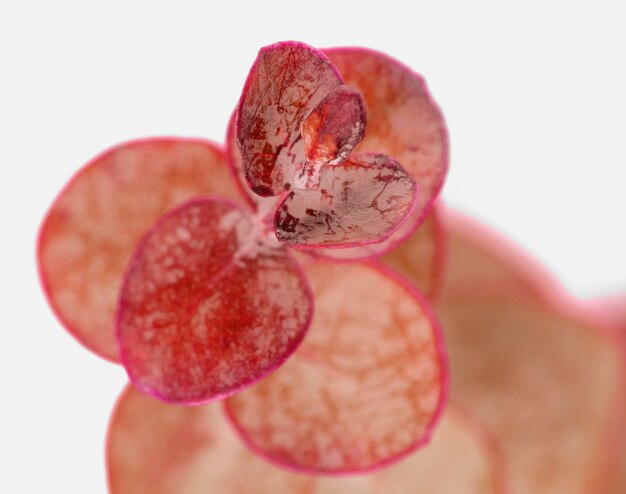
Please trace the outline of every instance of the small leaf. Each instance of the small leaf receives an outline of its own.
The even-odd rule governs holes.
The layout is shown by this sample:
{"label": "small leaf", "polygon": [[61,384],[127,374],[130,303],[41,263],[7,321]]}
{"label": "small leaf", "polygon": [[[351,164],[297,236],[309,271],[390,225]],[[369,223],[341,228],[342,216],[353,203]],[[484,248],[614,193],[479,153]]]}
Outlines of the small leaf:
{"label": "small leaf", "polygon": [[294,42],[282,42],[262,48],[247,78],[241,98],[237,116],[237,138],[240,148],[244,174],[250,189],[262,196],[277,195],[290,188],[297,172],[302,166],[305,160],[304,146],[300,132],[300,126],[306,115],[322,101],[326,95],[342,83],[340,75],[322,52],[302,43]]}
{"label": "small leaf", "polygon": [[365,100],[368,114],[368,128],[364,139],[356,148],[356,152],[367,152],[384,153],[398,160],[419,185],[420,195],[416,208],[407,223],[413,223],[412,232],[427,216],[443,185],[448,167],[448,137],[444,119],[441,111],[431,96],[423,78],[401,63],[382,53],[363,48],[333,48],[323,50],[340,72],[345,84],[359,91]]}
{"label": "small leaf", "polygon": [[301,130],[306,156],[308,161],[317,163],[340,164],[348,157],[354,147],[363,139],[366,125],[366,111],[363,99],[359,92],[346,86],[341,86],[327,95],[315,108],[311,110],[302,123]]}
{"label": "small leaf", "polygon": [[304,248],[319,247],[348,247],[379,242],[390,236],[404,221],[415,206],[417,191],[416,184],[399,163],[387,156],[378,154],[354,154],[341,165],[322,167],[318,189],[303,190],[293,190],[280,205],[275,215],[275,227],[277,239],[292,247]]}

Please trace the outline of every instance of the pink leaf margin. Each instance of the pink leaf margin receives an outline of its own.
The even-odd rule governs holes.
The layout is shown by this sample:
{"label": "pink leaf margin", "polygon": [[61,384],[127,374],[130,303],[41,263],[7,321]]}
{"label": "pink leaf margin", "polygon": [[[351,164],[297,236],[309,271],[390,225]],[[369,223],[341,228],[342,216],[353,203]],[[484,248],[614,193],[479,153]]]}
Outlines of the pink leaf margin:
{"label": "pink leaf margin", "polygon": [[[238,436],[250,451],[274,465],[284,470],[296,473],[315,475],[322,475],[328,477],[345,477],[355,475],[373,473],[392,465],[429,445],[449,400],[450,390],[450,370],[447,351],[445,345],[443,329],[430,303],[418,289],[402,275],[388,266],[376,261],[369,261],[361,263],[391,279],[399,285],[411,296],[416,300],[431,324],[439,358],[441,374],[441,390],[437,406],[425,431],[420,440],[410,447],[380,462],[365,469],[349,469],[331,472],[321,472],[315,469],[310,469],[293,465],[275,458],[255,445],[246,432],[239,424],[229,407],[227,401],[221,402],[226,417]],[[310,263],[321,262],[310,258]]]}
{"label": "pink leaf margin", "polygon": [[[226,392],[215,395],[210,399],[185,402],[184,406],[197,406],[212,403],[234,395],[252,386],[280,368],[297,349],[304,339],[311,325],[315,308],[313,290],[301,264],[293,257],[289,250],[283,248],[286,256],[293,267],[307,293],[306,300],[310,308],[304,327],[297,338],[293,340],[289,349],[281,358],[276,360],[262,373],[248,381]],[[157,230],[162,222],[177,214],[181,210],[194,204],[208,200],[216,200],[227,203],[237,209],[246,211],[245,207],[235,201],[217,196],[205,195],[194,197],[172,208],[147,230],[137,245],[123,275],[123,281],[127,277],[151,234]],[[132,376],[128,374],[129,379],[133,386],[144,394],[154,397],[160,401],[169,404],[173,404],[155,391],[147,389],[134,381]],[[119,322],[121,318],[122,308],[118,298],[115,320],[115,336],[120,347]],[[128,368],[126,359],[122,353],[119,360],[126,370]]]}

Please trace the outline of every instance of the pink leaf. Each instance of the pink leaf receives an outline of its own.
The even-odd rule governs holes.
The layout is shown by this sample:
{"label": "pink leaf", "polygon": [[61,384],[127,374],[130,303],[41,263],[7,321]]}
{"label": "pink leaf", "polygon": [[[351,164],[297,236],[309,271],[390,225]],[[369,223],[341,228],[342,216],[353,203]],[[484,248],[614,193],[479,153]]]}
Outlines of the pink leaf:
{"label": "pink leaf", "polygon": [[172,207],[195,195],[211,193],[234,199],[238,194],[228,173],[223,153],[214,143],[197,139],[165,138],[152,138],[125,143],[106,151],[90,162],[75,175],[55,200],[42,225],[38,241],[38,260],[42,284],[53,309],[61,321],[75,337],[87,347],[107,359],[117,361],[119,357],[114,334],[114,317],[119,288],[125,267],[131,256],[133,249],[145,231],[163,214]]}
{"label": "pink leaf", "polygon": [[501,448],[513,493],[546,492],[557,494],[607,492],[616,474],[618,448],[617,433],[623,426],[626,372],[623,356],[610,332],[596,316],[568,298],[549,276],[542,283],[534,264],[522,259],[493,236],[477,241],[479,231],[468,224],[457,248],[450,249],[449,271],[437,311],[442,320],[453,376],[452,399],[464,406],[490,428]]}
{"label": "pink leaf", "polygon": [[445,232],[447,257],[443,280],[444,297],[454,297],[457,293],[473,292],[477,286],[487,287],[512,293],[518,298],[536,299],[546,293],[561,291],[560,283],[535,259],[500,234],[475,220],[444,206],[440,208],[444,232]]}
{"label": "pink leaf", "polygon": [[355,151],[383,153],[395,158],[416,181],[420,190],[417,207],[408,222],[412,224],[412,231],[425,219],[444,182],[448,166],[448,137],[442,113],[430,95],[423,78],[404,65],[384,54],[363,48],[333,48],[323,50],[339,71],[345,83],[362,94],[366,104],[368,115],[368,128],[364,139]]}
{"label": "pink leaf", "polygon": [[[614,327],[615,334],[621,349],[622,357],[626,363],[626,293],[618,293],[594,301],[598,311],[603,312]],[[626,492],[626,411],[619,426],[622,433],[618,435],[616,441],[621,447],[621,454],[618,461],[619,463],[617,478],[609,494],[620,494]]]}
{"label": "pink leaf", "polygon": [[[397,248],[380,259],[405,276],[425,295],[431,300],[435,300],[440,292],[445,270],[445,260],[446,238],[442,227],[439,208],[434,208],[421,226]],[[328,252],[342,252],[336,249]],[[379,244],[375,244],[370,247],[375,247]]]}
{"label": "pink leaf", "polygon": [[411,234],[407,235],[407,222],[403,224],[386,240],[379,243],[342,249],[330,248],[320,248],[308,251],[314,256],[340,262],[346,261],[380,259],[404,275],[431,300],[435,299],[439,294],[445,270],[446,237],[442,228],[439,208],[434,208],[420,227]]}
{"label": "pink leaf", "polygon": [[108,436],[107,461],[110,494],[209,494],[331,494],[404,494],[418,492],[433,494],[502,494],[502,473],[500,459],[489,438],[481,427],[456,407],[448,407],[430,445],[423,450],[388,468],[372,474],[335,478],[326,478],[300,474],[280,469],[251,453],[234,433],[216,404],[194,407],[179,407],[162,403],[127,387],[119,399],[110,423]]}
{"label": "pink leaf", "polygon": [[277,238],[289,246],[307,248],[320,246],[329,247],[346,247],[383,241],[398,228],[410,213],[415,204],[417,192],[415,182],[406,173],[400,164],[385,155],[369,154],[354,154],[341,165],[321,167],[319,188],[308,190],[293,190],[283,201],[276,212],[275,227]]}
{"label": "pink leaf", "polygon": [[271,465],[248,451],[227,422],[220,406],[216,404],[194,407],[184,407],[168,405],[138,392],[129,385],[120,397],[109,426],[107,454],[107,469],[110,494],[243,494],[252,493],[275,494],[310,494],[316,479],[287,472]]}
{"label": "pink leaf", "polygon": [[305,154],[308,161],[318,163],[339,164],[347,158],[355,146],[363,139],[366,125],[366,111],[364,102],[360,93],[351,88],[344,86],[340,86],[329,94],[314,108],[307,115],[301,125],[301,132],[304,143]]}
{"label": "pink leaf", "polygon": [[329,478],[319,477],[313,494],[417,494],[421,493],[436,494],[507,494],[506,479],[502,466],[502,459],[490,436],[480,424],[458,407],[448,406],[430,444],[422,450],[387,468],[364,475],[352,475],[339,478]]}
{"label": "pink leaf", "polygon": [[245,178],[253,191],[262,196],[277,195],[290,187],[297,171],[301,168],[305,160],[304,147],[300,132],[300,126],[307,113],[318,105],[328,93],[341,84],[341,77],[323,53],[305,44],[296,42],[282,42],[262,48],[246,80],[237,115],[237,137],[240,147]]}
{"label": "pink leaf", "polygon": [[258,213],[263,212],[270,214],[276,209],[282,198],[281,196],[275,196],[263,197],[253,192],[248,185],[244,175],[242,159],[236,135],[236,122],[237,112],[235,111],[231,116],[228,126],[226,138],[226,154],[231,175],[246,202]]}
{"label": "pink leaf", "polygon": [[217,400],[249,386],[275,369],[295,350],[308,328],[312,310],[311,295],[306,281],[298,266],[279,244],[273,244],[261,237],[251,216],[232,203],[212,198],[195,198],[165,215],[152,227],[140,243],[128,268],[121,290],[117,322],[118,337],[122,359],[132,382],[141,390],[168,402],[184,404],[195,404]]}
{"label": "pink leaf", "polygon": [[274,462],[297,470],[319,473],[363,472],[387,465],[427,444],[443,407],[447,386],[447,370],[438,325],[421,296],[396,276],[373,265],[318,263],[306,267],[315,293],[316,309],[313,325],[303,344],[284,366],[257,385],[225,401],[225,405],[236,426],[251,448]]}

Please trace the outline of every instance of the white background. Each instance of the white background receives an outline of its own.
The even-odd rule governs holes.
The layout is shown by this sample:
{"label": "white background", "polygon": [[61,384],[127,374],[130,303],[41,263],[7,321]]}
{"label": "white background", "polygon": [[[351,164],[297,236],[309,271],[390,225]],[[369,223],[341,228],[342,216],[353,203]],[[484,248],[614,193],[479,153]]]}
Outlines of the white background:
{"label": "white background", "polygon": [[235,1],[205,2],[14,2],[0,2],[0,215],[0,303],[2,319],[0,354],[0,493],[105,493],[104,440],[109,412],[126,379],[123,370],[90,354],[63,331],[46,305],[37,284],[34,257],[35,233],[44,212],[72,172],[105,147],[130,138],[155,135],[204,136],[220,142],[249,68],[259,47],[279,40],[297,39],[319,47],[348,45],[367,46],[389,53],[423,74],[446,116],[451,136],[451,168],[444,195],[450,204],[489,223],[526,247],[552,269],[569,290],[582,297],[626,289],[625,177],[626,157],[626,15],[618,2],[468,2],[353,2],[257,2],[250,9]]}

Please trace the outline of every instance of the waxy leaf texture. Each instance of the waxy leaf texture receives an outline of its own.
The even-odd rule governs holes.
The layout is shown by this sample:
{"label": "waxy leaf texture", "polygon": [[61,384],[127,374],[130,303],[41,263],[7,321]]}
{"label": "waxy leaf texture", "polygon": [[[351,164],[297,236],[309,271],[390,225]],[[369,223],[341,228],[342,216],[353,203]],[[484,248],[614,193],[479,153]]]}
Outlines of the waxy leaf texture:
{"label": "waxy leaf texture", "polygon": [[132,381],[138,388],[167,402],[185,404],[207,403],[235,393],[259,380],[280,365],[297,347],[309,326],[312,313],[312,302],[308,284],[298,265],[280,245],[267,242],[256,232],[253,217],[237,204],[214,198],[194,198],[164,216],[150,229],[137,248],[129,265],[121,290],[117,321],[117,332],[122,360]]}
{"label": "waxy leaf texture", "polygon": [[109,488],[111,494],[134,494],[146,492],[153,494],[281,494],[420,494],[426,492],[430,494],[504,494],[501,460],[491,440],[480,425],[463,411],[454,406],[447,409],[429,447],[384,470],[364,475],[330,478],[299,474],[279,468],[250,452],[236,435],[217,404],[194,407],[178,407],[162,403],[127,387],[122,394],[114,411],[109,429],[107,455]]}
{"label": "waxy leaf texture", "polygon": [[237,136],[244,164],[243,168],[248,185],[257,194],[263,196],[277,195],[290,187],[297,173],[305,163],[304,143],[300,131],[302,122],[307,114],[318,105],[327,94],[341,84],[341,78],[327,58],[317,50],[302,43],[292,42],[281,42],[261,49],[246,81],[238,109]]}
{"label": "waxy leaf texture", "polygon": [[253,387],[226,400],[226,409],[244,439],[252,449],[278,464],[300,471],[315,473],[340,473],[368,471],[388,465],[427,444],[439,419],[446,399],[448,383],[446,358],[438,324],[422,297],[396,274],[374,265],[314,262],[306,267],[317,305],[314,320],[306,339],[296,352],[280,369]]}
{"label": "waxy leaf texture", "polygon": [[278,239],[287,245],[302,248],[323,246],[328,247],[353,246],[379,242],[387,237],[400,226],[415,205],[416,185],[413,180],[396,161],[384,155],[374,154],[354,154],[341,165],[323,167],[320,172],[319,187],[307,190],[292,190],[278,207],[275,218],[275,230]]}
{"label": "waxy leaf texture", "polygon": [[224,152],[208,140],[158,137],[127,142],[106,151],[91,161],[76,174],[55,200],[44,221],[39,234],[37,253],[42,284],[52,308],[71,333],[89,349],[112,361],[119,361],[119,354],[114,334],[114,318],[123,272],[139,239],[156,220],[174,206],[194,196],[212,194],[233,199],[238,197],[237,189],[229,175]]}

